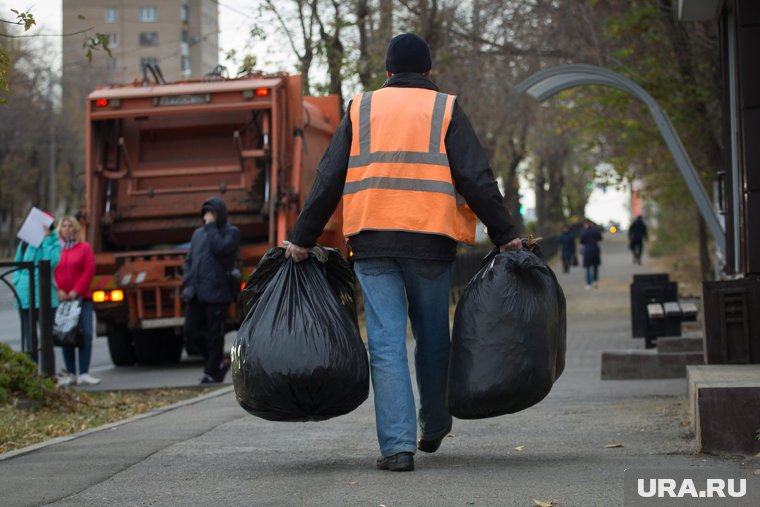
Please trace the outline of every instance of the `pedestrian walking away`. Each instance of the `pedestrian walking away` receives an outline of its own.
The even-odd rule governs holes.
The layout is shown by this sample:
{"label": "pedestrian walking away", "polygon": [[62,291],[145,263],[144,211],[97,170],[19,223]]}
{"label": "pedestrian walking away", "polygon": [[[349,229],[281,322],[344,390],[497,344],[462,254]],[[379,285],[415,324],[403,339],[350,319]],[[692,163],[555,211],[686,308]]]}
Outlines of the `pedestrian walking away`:
{"label": "pedestrian walking away", "polygon": [[639,215],[632,223],[628,230],[629,242],[629,247],[633,254],[633,260],[634,264],[641,264],[641,258],[643,251],[643,243],[647,238],[647,227],[641,215]]}
{"label": "pedestrian walking away", "polygon": [[224,338],[228,307],[236,298],[236,293],[229,280],[230,274],[235,267],[235,262],[238,256],[240,241],[240,233],[238,228],[228,222],[228,215],[224,201],[216,196],[205,201],[201,208],[201,215],[204,225],[195,230],[192,237],[190,249],[185,260],[183,279],[183,297],[186,303],[184,334],[187,348],[201,354],[205,361],[202,384],[223,382],[230,365],[230,360],[224,357]]}
{"label": "pedestrian walking away", "polygon": [[91,246],[81,239],[81,227],[79,222],[74,216],[65,216],[61,220],[57,229],[62,245],[60,260],[55,269],[55,277],[58,300],[63,301],[73,301],[81,298],[81,310],[78,324],[82,337],[82,343],[80,347],[63,346],[62,350],[65,366],[65,374],[59,379],[62,385],[73,383],[81,385],[97,385],[101,380],[91,376],[89,370],[92,352],[93,330],[93,309],[91,283],[95,273],[95,258]]}
{"label": "pedestrian walking away", "polygon": [[587,220],[581,233],[580,240],[583,250],[583,265],[585,269],[585,289],[598,288],[599,270],[599,266],[601,263],[601,249],[599,244],[602,240],[602,236],[599,227],[591,221]]}
{"label": "pedestrian walking away", "polygon": [[[58,305],[57,293],[53,274],[61,256],[61,247],[57,233],[53,229],[51,223],[50,227],[45,227],[43,241],[36,247],[25,242],[21,241],[17,248],[14,262],[32,262],[38,265],[39,261],[46,260],[50,261],[51,306],[54,310]],[[38,351],[32,349],[30,320],[29,281],[29,272],[25,270],[18,270],[13,273],[13,284],[17,295],[16,306],[19,310],[23,348],[34,362],[38,362]],[[34,308],[40,310],[40,282],[39,269],[35,268],[34,278],[36,282]],[[39,313],[38,310],[35,314],[35,322],[31,324],[37,326],[39,322]],[[52,336],[52,321],[47,332]],[[54,218],[52,214],[45,212],[49,217]]]}
{"label": "pedestrian walking away", "polygon": [[[428,44],[416,34],[405,33],[391,39],[386,54],[387,80],[380,89],[355,95],[318,168],[318,177],[291,234],[286,256],[297,262],[304,261],[342,197],[343,201],[343,233],[353,254],[355,272],[363,290],[378,441],[381,455],[375,467],[393,471],[413,471],[415,451],[435,452],[452,428],[452,418],[446,408],[446,387],[450,340],[448,307],[451,270],[458,242],[474,243],[476,214],[486,226],[491,240],[502,250],[522,248],[518,233],[506,208],[483,149],[455,96],[439,92],[430,75],[432,60]],[[407,314],[415,341],[414,357],[419,398],[418,421],[406,353]]]}
{"label": "pedestrian walking away", "polygon": [[569,273],[571,265],[578,265],[572,261],[574,261],[576,254],[575,236],[573,235],[568,226],[563,226],[562,232],[557,240],[561,247],[561,255],[562,259],[563,273]]}

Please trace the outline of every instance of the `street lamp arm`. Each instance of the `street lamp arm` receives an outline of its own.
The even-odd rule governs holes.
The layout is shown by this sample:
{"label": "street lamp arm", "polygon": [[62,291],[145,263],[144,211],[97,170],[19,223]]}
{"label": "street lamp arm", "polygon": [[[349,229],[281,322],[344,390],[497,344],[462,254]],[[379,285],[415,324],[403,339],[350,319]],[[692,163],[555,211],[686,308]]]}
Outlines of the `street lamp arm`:
{"label": "street lamp arm", "polygon": [[621,74],[596,66],[584,64],[567,64],[553,67],[537,72],[516,85],[515,90],[521,94],[528,94],[542,102],[565,90],[580,86],[606,86],[615,88],[626,92],[642,102],[647,106],[665,141],[683,178],[686,183],[711,234],[722,252],[726,253],[726,237],[724,228],[684,147],[669,118],[650,94],[637,84]]}

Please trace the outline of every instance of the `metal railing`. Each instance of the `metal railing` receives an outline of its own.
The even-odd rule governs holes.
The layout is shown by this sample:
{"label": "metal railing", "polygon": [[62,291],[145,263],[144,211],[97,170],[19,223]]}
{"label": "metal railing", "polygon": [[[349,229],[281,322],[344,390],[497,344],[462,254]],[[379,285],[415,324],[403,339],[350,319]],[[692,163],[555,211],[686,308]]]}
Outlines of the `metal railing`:
{"label": "metal railing", "polygon": [[[35,262],[0,262],[0,281],[6,284],[10,289],[15,299],[21,307],[21,301],[13,284],[5,278],[20,270],[26,270],[29,275],[29,319],[28,323],[30,335],[30,349],[26,351],[26,343],[21,338],[21,349],[32,357],[39,364],[41,373],[51,377],[55,375],[55,359],[52,333],[54,316],[52,307],[51,288],[51,264],[49,260],[40,260],[35,267]],[[36,292],[37,288],[35,268],[39,271],[39,308],[36,308]],[[38,340],[37,326],[38,314],[39,312],[40,335]]]}

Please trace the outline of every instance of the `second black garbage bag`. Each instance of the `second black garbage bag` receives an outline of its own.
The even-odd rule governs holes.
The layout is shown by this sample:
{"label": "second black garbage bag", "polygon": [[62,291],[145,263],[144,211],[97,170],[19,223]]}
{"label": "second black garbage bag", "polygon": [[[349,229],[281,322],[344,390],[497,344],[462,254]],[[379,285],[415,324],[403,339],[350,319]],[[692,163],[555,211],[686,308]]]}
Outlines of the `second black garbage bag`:
{"label": "second black garbage bag", "polygon": [[366,349],[358,331],[354,293],[353,273],[340,252],[334,249],[321,249],[299,264],[284,258],[284,248],[273,248],[267,252],[248,281],[242,296],[247,312],[233,345],[232,354],[232,377],[238,403],[251,414],[271,421],[319,421],[345,414],[355,409],[367,399],[369,390],[369,368]]}
{"label": "second black garbage bag", "polygon": [[448,401],[450,414],[461,419],[479,419],[517,412],[538,403],[549,393],[553,384],[564,369],[566,342],[566,304],[564,295],[553,272],[540,256],[524,249],[499,253],[493,252],[485,258],[482,267],[465,288],[456,308],[453,327],[448,379]]}

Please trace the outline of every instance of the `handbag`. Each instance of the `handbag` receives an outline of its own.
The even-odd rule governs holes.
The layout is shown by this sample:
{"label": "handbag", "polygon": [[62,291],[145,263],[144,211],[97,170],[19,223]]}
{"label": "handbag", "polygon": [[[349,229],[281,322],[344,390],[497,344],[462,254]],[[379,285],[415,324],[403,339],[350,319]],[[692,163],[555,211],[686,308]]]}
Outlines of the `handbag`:
{"label": "handbag", "polygon": [[68,347],[79,347],[83,345],[84,339],[84,334],[79,324],[82,308],[82,299],[64,301],[60,303],[56,310],[53,328],[53,342],[55,346]]}

